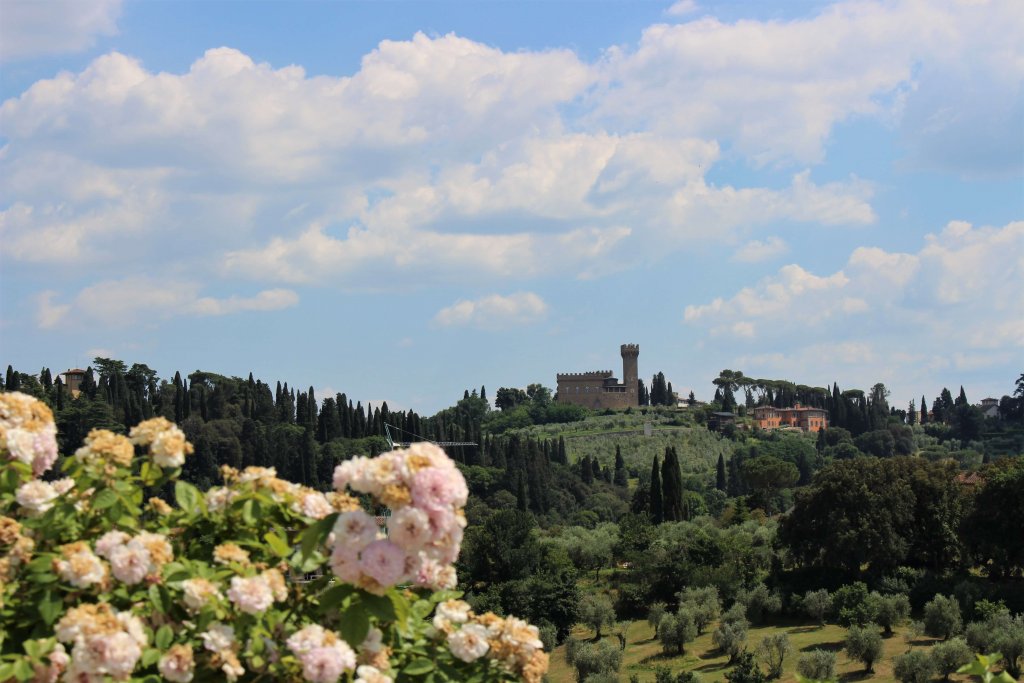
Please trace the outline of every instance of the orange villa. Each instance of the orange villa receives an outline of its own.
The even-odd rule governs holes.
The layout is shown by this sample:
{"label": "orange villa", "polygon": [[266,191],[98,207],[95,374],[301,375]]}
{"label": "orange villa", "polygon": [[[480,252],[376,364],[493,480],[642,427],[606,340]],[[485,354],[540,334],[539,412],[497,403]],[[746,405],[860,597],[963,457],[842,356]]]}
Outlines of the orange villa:
{"label": "orange villa", "polygon": [[824,409],[801,406],[798,402],[795,407],[785,408],[778,408],[771,406],[760,406],[753,409],[753,416],[757,427],[763,429],[774,429],[787,427],[800,429],[804,431],[817,431],[828,428],[828,412]]}

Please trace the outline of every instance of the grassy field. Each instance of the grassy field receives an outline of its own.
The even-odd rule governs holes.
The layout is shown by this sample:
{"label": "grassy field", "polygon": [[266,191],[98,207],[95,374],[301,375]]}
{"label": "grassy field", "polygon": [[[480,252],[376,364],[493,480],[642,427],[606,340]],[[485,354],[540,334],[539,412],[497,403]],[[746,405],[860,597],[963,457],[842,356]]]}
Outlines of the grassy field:
{"label": "grassy field", "polygon": [[[862,663],[849,660],[842,651],[845,629],[835,625],[818,626],[806,624],[750,628],[747,648],[754,651],[761,639],[770,634],[785,632],[794,651],[785,661],[781,681],[795,681],[795,668],[800,653],[818,648],[835,651],[837,655],[837,674],[841,682],[866,681],[881,683],[895,683],[892,668],[892,658],[911,649],[926,649],[938,641],[924,637],[912,640],[906,627],[897,629],[893,636],[884,640],[884,653],[882,659],[874,664],[874,674],[864,674]],[[685,655],[663,656],[660,643],[653,638],[653,629],[645,622],[632,622],[627,631],[627,644],[618,678],[625,683],[635,674],[644,682],[654,681],[656,667],[669,667],[673,672],[696,671],[704,682],[725,681],[725,674],[729,669],[726,656],[719,653],[711,641],[711,629],[693,642],[687,644]],[[549,677],[551,683],[575,683],[575,670],[565,662],[564,647],[559,647],[552,656]],[[580,628],[572,634],[577,639],[590,639],[594,633]],[[950,680],[967,680],[967,677],[953,675]],[[618,642],[614,636],[608,636],[608,640],[617,646]]]}
{"label": "grassy field", "polygon": [[[616,449],[620,448],[627,467],[647,471],[655,456],[663,457],[666,447],[673,446],[677,449],[683,473],[700,475],[714,472],[719,454],[730,455],[733,448],[732,443],[698,425],[691,425],[687,416],[662,410],[644,415],[638,411],[630,414],[619,413],[605,416],[593,416],[579,422],[536,426],[518,431],[533,438],[555,439],[564,438],[569,461],[574,462],[586,455],[595,458],[603,465],[613,465]],[[653,433],[649,437],[644,435],[645,423],[651,423]]]}

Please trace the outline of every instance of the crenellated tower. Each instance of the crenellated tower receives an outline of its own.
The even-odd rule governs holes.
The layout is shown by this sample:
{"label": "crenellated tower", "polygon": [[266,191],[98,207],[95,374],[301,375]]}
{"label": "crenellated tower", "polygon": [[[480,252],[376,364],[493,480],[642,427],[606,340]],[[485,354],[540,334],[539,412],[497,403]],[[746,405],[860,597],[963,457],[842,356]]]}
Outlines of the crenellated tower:
{"label": "crenellated tower", "polygon": [[639,398],[637,393],[638,383],[638,365],[639,345],[635,344],[623,344],[620,349],[623,362],[623,383],[630,398],[631,405],[635,406],[639,405]]}

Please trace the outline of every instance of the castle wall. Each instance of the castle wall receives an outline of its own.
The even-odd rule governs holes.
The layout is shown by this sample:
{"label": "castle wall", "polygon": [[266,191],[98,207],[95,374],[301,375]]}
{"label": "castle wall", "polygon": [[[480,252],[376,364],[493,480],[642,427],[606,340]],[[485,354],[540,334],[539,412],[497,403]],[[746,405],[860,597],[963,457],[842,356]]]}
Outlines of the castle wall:
{"label": "castle wall", "polygon": [[637,360],[640,348],[636,345],[623,345],[621,349],[624,381],[620,384],[610,370],[579,373],[561,373],[556,376],[557,384],[557,400],[561,403],[577,405],[593,409],[622,409],[639,406],[637,388],[638,383]]}

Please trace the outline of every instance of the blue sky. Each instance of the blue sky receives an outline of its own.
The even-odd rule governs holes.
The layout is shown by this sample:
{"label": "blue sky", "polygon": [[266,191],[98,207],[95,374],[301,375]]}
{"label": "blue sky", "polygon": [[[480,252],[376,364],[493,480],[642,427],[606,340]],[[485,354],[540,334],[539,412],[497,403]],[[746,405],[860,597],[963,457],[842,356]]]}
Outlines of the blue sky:
{"label": "blue sky", "polygon": [[963,384],[971,400],[1008,393],[1024,366],[1024,20],[1017,2],[488,2],[0,2],[0,360],[26,372],[86,365],[97,354],[148,364],[164,376],[201,369],[277,381],[429,413],[456,401],[466,388],[554,384],[555,372],[621,368],[617,347],[638,342],[642,378],[662,370],[676,389],[708,399],[719,370],[847,388],[886,383],[897,406]]}

